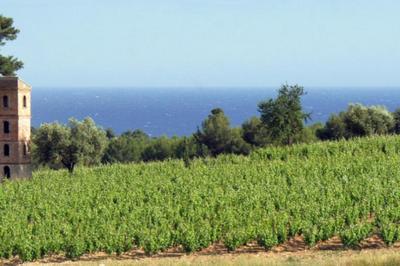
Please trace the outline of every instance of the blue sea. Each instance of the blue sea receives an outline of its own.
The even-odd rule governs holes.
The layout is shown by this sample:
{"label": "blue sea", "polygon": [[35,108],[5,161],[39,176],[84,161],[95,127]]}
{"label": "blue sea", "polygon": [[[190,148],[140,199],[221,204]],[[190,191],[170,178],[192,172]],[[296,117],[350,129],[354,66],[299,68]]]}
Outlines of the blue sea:
{"label": "blue sea", "polygon": [[[247,119],[253,116],[258,116],[257,105],[260,101],[276,96],[276,88],[121,88],[55,88],[33,88],[32,95],[32,126],[37,127],[44,123],[57,121],[64,123],[71,117],[82,119],[88,116],[92,117],[96,123],[104,128],[112,128],[117,134],[128,130],[142,129],[151,136],[165,135],[170,136],[176,136],[191,135],[208,115],[211,109],[218,107],[223,109],[230,119],[232,126],[239,126]],[[304,109],[312,114],[312,122],[325,122],[331,113],[336,113],[347,108],[349,103],[361,103],[365,105],[384,105],[392,111],[400,107],[400,88],[305,88],[308,94],[302,98]]]}

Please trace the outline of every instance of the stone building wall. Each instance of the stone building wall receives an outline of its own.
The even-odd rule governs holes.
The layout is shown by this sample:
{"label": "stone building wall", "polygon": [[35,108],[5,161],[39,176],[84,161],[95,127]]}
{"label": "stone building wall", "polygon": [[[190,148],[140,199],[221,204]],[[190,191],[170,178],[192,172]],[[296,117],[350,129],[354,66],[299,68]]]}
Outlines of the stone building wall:
{"label": "stone building wall", "polygon": [[[0,80],[0,179],[9,174],[11,179],[17,178],[30,177],[31,175],[30,140],[31,130],[31,90],[29,86],[21,80],[15,77],[2,77]],[[8,132],[5,131],[6,123],[10,126]]]}

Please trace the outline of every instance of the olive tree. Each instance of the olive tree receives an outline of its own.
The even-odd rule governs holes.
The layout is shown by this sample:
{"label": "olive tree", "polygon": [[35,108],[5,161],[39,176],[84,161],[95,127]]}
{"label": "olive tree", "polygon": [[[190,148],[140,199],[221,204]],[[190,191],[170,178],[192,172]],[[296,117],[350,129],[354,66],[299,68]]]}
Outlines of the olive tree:
{"label": "olive tree", "polygon": [[391,133],[395,127],[395,119],[393,114],[388,111],[384,106],[365,106],[361,104],[351,104],[346,111],[342,112],[338,115],[332,115],[326,123],[324,128],[317,133],[321,139],[334,139],[358,137],[377,135],[382,135]]}
{"label": "olive tree", "polygon": [[53,169],[58,169],[64,167],[68,169],[71,174],[77,164],[88,166],[96,165],[100,163],[105,149],[107,145],[107,139],[105,131],[98,127],[91,118],[87,118],[82,121],[74,119],[70,119],[67,125],[63,125],[58,123],[44,124],[37,129],[33,137],[33,141],[35,149],[34,152],[35,161],[40,165],[46,165]]}

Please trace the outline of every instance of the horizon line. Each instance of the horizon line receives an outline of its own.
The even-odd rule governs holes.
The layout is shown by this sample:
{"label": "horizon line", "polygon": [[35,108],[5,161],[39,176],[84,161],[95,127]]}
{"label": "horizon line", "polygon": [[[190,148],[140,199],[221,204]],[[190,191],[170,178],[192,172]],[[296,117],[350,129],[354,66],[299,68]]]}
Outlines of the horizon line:
{"label": "horizon line", "polygon": [[[121,85],[99,86],[94,85],[84,86],[54,86],[48,85],[42,86],[38,85],[38,86],[35,85],[31,86],[35,88],[46,89],[278,89],[284,84],[277,86],[270,85],[262,86],[192,86],[148,86],[126,85]],[[348,86],[350,85],[342,86],[331,86],[327,85],[319,86],[305,86],[298,84],[291,84],[294,85],[298,85],[306,89],[399,89],[400,85],[392,86],[387,86],[383,85],[375,86],[367,85],[369,86]]]}

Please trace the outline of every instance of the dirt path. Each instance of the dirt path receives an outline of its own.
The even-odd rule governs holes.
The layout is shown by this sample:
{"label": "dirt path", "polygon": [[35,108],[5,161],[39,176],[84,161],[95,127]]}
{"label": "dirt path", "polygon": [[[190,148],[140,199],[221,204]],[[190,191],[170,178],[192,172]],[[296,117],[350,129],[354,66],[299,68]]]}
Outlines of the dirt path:
{"label": "dirt path", "polygon": [[[57,265],[75,266],[79,265],[88,266],[100,266],[147,265],[157,266],[180,265],[200,265],[204,266],[221,265],[274,265],[278,266],[295,265],[347,265],[351,266],[378,265],[400,265],[400,249],[395,249],[392,248],[388,249],[361,250],[333,251],[313,251],[311,250],[299,252],[268,252],[232,254],[208,255],[200,255],[196,254],[190,255],[183,255],[179,257],[158,257],[136,258],[137,259],[118,257],[109,257],[106,259],[100,259],[88,258],[75,261],[65,261],[58,263],[51,263],[45,264],[46,266]],[[25,264],[31,266],[43,265],[42,261]]]}
{"label": "dirt path", "polygon": [[[319,265],[354,265],[355,261],[360,261],[361,265],[388,265],[387,263],[379,264],[380,262],[389,261],[394,261],[397,263],[391,265],[400,265],[400,243],[389,248],[385,244],[378,236],[375,235],[361,242],[359,247],[350,250],[345,248],[338,237],[333,238],[319,243],[313,248],[308,248],[302,237],[296,237],[268,251],[253,242],[239,248],[235,252],[230,252],[221,244],[216,244],[198,252],[191,254],[186,254],[179,248],[173,248],[161,253],[151,256],[146,256],[143,250],[133,250],[119,256],[103,253],[99,253],[84,255],[75,261],[71,261],[62,256],[53,256],[34,262],[24,264],[27,265],[105,265],[219,265]],[[17,257],[12,260],[0,262],[0,265],[14,265],[20,263]],[[377,264],[363,264],[364,260],[371,263],[375,261]],[[350,257],[351,264],[347,262]]]}

